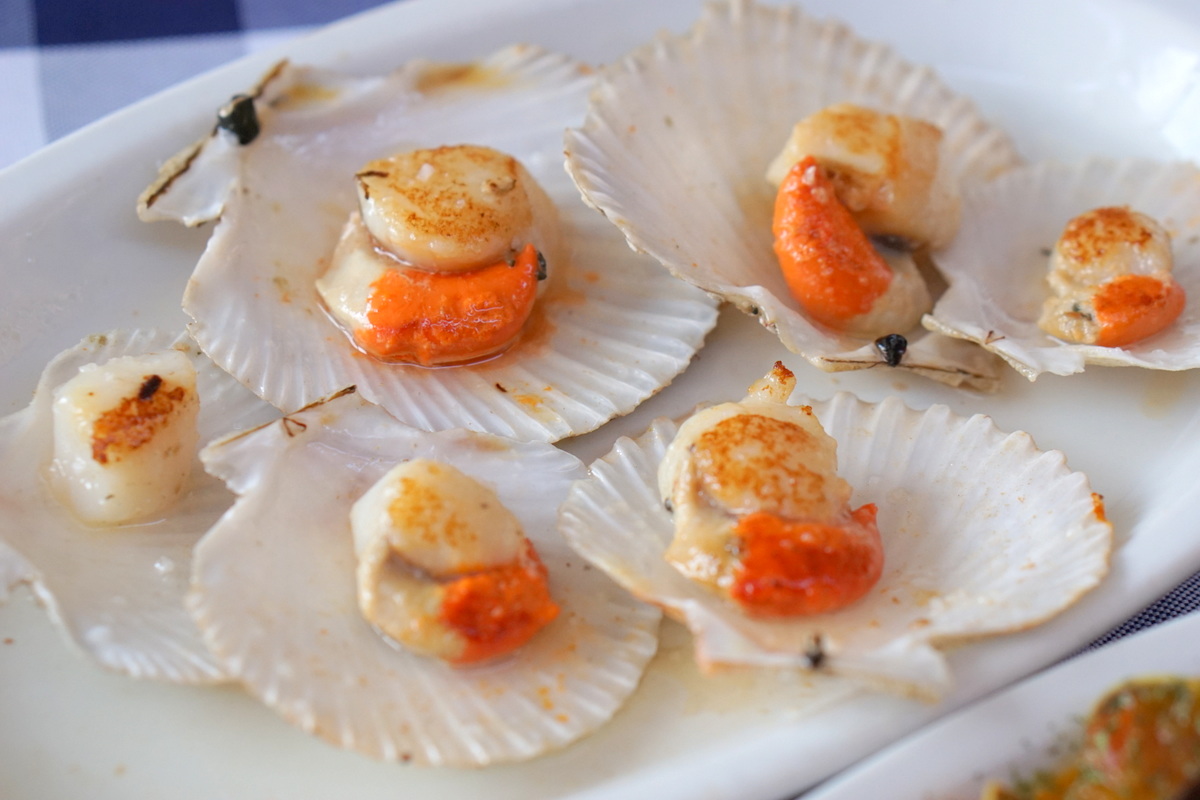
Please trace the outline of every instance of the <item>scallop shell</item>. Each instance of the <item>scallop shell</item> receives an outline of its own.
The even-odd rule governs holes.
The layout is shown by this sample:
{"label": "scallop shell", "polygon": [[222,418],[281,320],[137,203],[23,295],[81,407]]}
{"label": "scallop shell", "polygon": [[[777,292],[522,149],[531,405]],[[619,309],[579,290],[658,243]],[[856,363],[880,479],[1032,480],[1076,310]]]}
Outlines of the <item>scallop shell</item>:
{"label": "scallop shell", "polygon": [[[357,78],[284,64],[256,90],[262,133],[243,148],[232,135],[220,133],[173,160],[143,198],[143,218],[173,218],[192,224],[220,217],[184,297],[184,310],[195,319],[189,329],[206,353],[270,403],[290,411],[350,385],[409,424],[428,430],[461,427],[529,440],[551,441],[589,431],[615,416],[629,412],[685,368],[716,321],[716,301],[667,275],[652,260],[633,255],[604,221],[585,207],[561,166],[562,130],[581,116],[593,76],[577,62],[530,47],[512,47],[475,64],[452,67],[416,61],[385,77]],[[574,247],[568,263],[560,268],[521,340],[504,355],[480,364],[436,369],[381,363],[359,353],[325,313],[313,285],[326,264],[349,212],[356,206],[353,175],[366,161],[401,150],[457,143],[485,144],[519,158],[558,206],[565,240]]]}
{"label": "scallop shell", "polygon": [[[584,126],[566,133],[568,170],[586,199],[621,229],[633,249],[653,255],[674,274],[756,315],[791,350],[827,372],[874,367],[885,362],[870,342],[834,333],[810,321],[790,296],[773,253],[771,227],[774,191],[763,175],[798,120],[836,102],[846,101],[927,119],[944,129],[943,154],[960,184],[988,179],[1022,162],[1006,134],[985,122],[968,99],[949,90],[930,69],[907,63],[886,45],[860,40],[844,23],[814,20],[795,7],[768,7],[746,0],[708,4],[696,26],[684,37],[665,35],[606,70],[592,96]],[[950,384],[995,389],[998,367],[987,354],[955,342],[933,344],[917,328],[901,366]]]}
{"label": "scallop shell", "polygon": [[[253,432],[209,447],[201,457],[240,496],[235,506],[197,547],[191,607],[212,649],[251,692],[291,723],[334,744],[385,759],[446,766],[474,766],[524,759],[567,745],[607,721],[632,692],[657,646],[658,609],[641,603],[576,557],[555,530],[555,513],[571,482],[585,473],[577,458],[544,443],[523,443],[463,430],[428,433],[407,426],[353,394],[344,394]],[[398,460],[418,457],[443,460],[490,486],[519,519],[549,571],[551,592],[562,611],[557,619],[504,661],[473,668],[456,668],[395,646],[363,619],[357,607],[354,552],[348,517],[352,503]]]}
{"label": "scallop shell", "polygon": [[[939,262],[950,286],[923,322],[928,329],[977,343],[998,354],[1031,381],[1044,371],[1065,376],[1083,371],[1088,363],[1167,370],[1200,368],[1200,170],[1193,163],[1094,159],[1076,164],[1041,163],[1007,173],[991,184],[976,187],[964,196],[964,227]],[[1068,343],[1045,334],[1036,324],[1045,296],[1048,255],[1070,219],[1095,207],[1125,204],[1158,220],[1172,234],[1176,280],[1184,287],[1190,301],[1173,326],[1154,336],[1124,348]]]}
{"label": "scallop shell", "polygon": [[941,647],[956,641],[1028,628],[1057,614],[1098,583],[1107,572],[1112,534],[1083,474],[1069,470],[1061,452],[1038,450],[1027,433],[1001,433],[987,416],[959,417],[942,405],[915,412],[893,397],[873,405],[842,393],[825,402],[808,402],[825,428],[838,442],[839,472],[854,488],[852,504],[876,503],[885,550],[884,572],[878,584],[859,602],[839,612],[780,622],[753,620],[671,567],[663,555],[673,536],[673,523],[657,492],[657,469],[678,425],[662,418],[637,440],[621,438],[609,454],[592,465],[589,478],[574,485],[560,512],[563,533],[578,552],[636,595],[660,606],[693,630],[697,658],[703,668],[724,665],[815,668],[905,693],[937,698],[949,688],[951,678]]}
{"label": "scallop shell", "polygon": [[192,546],[232,503],[232,496],[196,462],[191,487],[164,519],[151,523],[99,529],[82,524],[55,498],[42,474],[53,456],[51,405],[55,388],[76,375],[81,365],[172,348],[184,350],[195,363],[201,404],[199,427],[201,441],[261,422],[275,412],[204,357],[185,337],[146,330],[95,335],[58,355],[44,370],[30,406],[0,421],[0,578],[6,570],[3,543],[7,543],[25,565],[13,564],[18,576],[27,578],[53,618],[77,646],[106,667],[134,676],[184,683],[208,683],[224,680],[224,673],[209,653],[184,605],[190,574]]}

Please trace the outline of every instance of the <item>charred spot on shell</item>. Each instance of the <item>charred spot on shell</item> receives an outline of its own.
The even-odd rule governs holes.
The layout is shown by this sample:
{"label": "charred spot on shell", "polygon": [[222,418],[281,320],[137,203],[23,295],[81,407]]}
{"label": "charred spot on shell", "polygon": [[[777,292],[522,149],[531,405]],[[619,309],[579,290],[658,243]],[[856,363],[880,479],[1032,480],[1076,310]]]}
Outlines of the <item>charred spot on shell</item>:
{"label": "charred spot on shell", "polygon": [[906,338],[902,335],[893,333],[882,336],[875,340],[874,344],[888,366],[893,367],[899,366],[906,352],[908,343]]}
{"label": "charred spot on shell", "polygon": [[138,392],[138,399],[143,401],[148,400],[156,393],[163,383],[163,379],[158,375],[150,375],[145,379]]}
{"label": "charred spot on shell", "polygon": [[217,120],[217,128],[226,130],[235,135],[240,145],[246,145],[252,142],[257,137],[261,130],[256,111],[253,97],[246,95],[235,95],[228,104],[224,106],[218,111]]}
{"label": "charred spot on shell", "polygon": [[548,273],[547,263],[544,256],[540,250],[537,253],[537,262],[538,266],[536,275],[538,281],[546,280]]}
{"label": "charred spot on shell", "polygon": [[304,422],[285,415],[280,420],[285,433],[289,438],[293,438],[301,433],[307,431],[308,425]]}
{"label": "charred spot on shell", "polygon": [[809,668],[815,670],[820,669],[826,660],[827,655],[824,649],[822,637],[816,634],[805,648],[804,655],[808,663]]}
{"label": "charred spot on shell", "polygon": [[673,513],[674,509],[672,501],[670,499],[666,499],[663,503],[664,509],[669,513]]}

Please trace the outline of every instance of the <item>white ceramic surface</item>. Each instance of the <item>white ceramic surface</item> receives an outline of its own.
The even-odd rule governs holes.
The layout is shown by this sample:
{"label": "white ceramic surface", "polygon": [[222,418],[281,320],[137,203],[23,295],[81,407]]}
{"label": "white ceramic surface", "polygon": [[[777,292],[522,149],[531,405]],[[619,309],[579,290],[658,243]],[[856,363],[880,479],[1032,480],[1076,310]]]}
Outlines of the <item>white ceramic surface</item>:
{"label": "white ceramic surface", "polygon": [[[957,688],[939,707],[873,696],[801,715],[805,686],[779,688],[763,677],[703,682],[689,664],[690,640],[675,625],[664,625],[664,646],[628,705],[604,729],[564,751],[522,765],[454,772],[370,762],[307,737],[237,690],[162,686],[107,674],[68,650],[23,589],[0,608],[0,794],[4,798],[325,798],[352,793],[363,800],[388,797],[778,798],[790,795],[975,697],[1046,665],[1121,620],[1200,567],[1200,547],[1193,510],[1200,497],[1200,418],[1189,399],[1200,396],[1200,374],[1095,368],[1069,379],[1045,375],[1034,385],[1012,372],[994,396],[984,397],[879,370],[830,376],[806,365],[740,312],[727,312],[685,374],[633,413],[564,446],[587,461],[608,451],[617,436],[641,432],[655,416],[680,416],[701,400],[736,398],[779,357],[798,374],[802,391],[819,398],[844,389],[872,401],[894,393],[916,409],[943,402],[959,414],[988,413],[1003,430],[1027,430],[1042,449],[1061,449],[1105,497],[1119,540],[1110,577],[1076,607],[1040,629],[964,647],[950,655]],[[183,327],[178,301],[208,233],[137,222],[133,201],[155,172],[154,155],[182,148],[219,102],[249,83],[278,55],[359,72],[378,72],[418,56],[470,59],[522,39],[592,61],[614,60],[664,27],[681,32],[699,15],[699,0],[409,0],[203,77],[70,136],[0,175],[0,414],[24,407],[46,361],[89,332],[124,326]],[[930,64],[1011,132],[1025,158],[1077,159],[1089,154],[1167,158],[1200,157],[1200,12],[1178,0],[1160,6],[1121,0],[1016,0],[1003,4],[982,0],[811,0],[810,13],[841,16],[865,36],[891,42],[905,58]]]}

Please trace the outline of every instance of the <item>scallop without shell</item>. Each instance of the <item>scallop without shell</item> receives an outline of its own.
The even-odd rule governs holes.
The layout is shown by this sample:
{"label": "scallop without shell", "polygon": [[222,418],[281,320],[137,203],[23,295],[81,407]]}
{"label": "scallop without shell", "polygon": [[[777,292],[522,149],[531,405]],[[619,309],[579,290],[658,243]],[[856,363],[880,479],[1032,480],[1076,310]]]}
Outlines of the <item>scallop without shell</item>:
{"label": "scallop without shell", "polygon": [[82,365],[173,348],[187,352],[196,367],[201,409],[198,424],[201,441],[260,423],[276,413],[204,357],[187,339],[148,330],[95,335],[54,358],[44,371],[30,406],[0,421],[0,579],[10,563],[3,552],[5,541],[25,564],[26,577],[53,618],[79,647],[106,667],[137,676],[190,684],[224,680],[223,671],[210,655],[185,608],[193,545],[233,502],[230,493],[195,462],[188,489],[162,519],[148,523],[101,528],[85,525],[53,494],[45,474],[53,455],[51,404],[55,388],[76,375]]}
{"label": "scallop without shell", "polygon": [[[184,308],[195,320],[189,328],[205,352],[266,400],[289,411],[350,385],[409,424],[428,430],[462,427],[530,440],[552,441],[592,430],[657,392],[685,368],[717,319],[714,300],[669,276],[650,260],[630,253],[610,226],[585,207],[561,166],[562,129],[581,118],[594,75],[580,63],[530,47],[512,47],[474,64],[453,67],[416,61],[384,77],[361,78],[283,64],[252,92],[261,130],[253,141],[241,146],[232,132],[220,131],[166,165],[158,182],[143,195],[142,218],[171,218],[194,224],[220,217],[185,295]],[[490,146],[519,159],[549,195],[559,212],[563,240],[573,248],[565,264],[551,264],[552,282],[517,344],[497,358],[473,365],[432,369],[379,362],[357,351],[327,315],[314,289],[356,199],[354,174],[368,161],[406,150],[464,143]]]}
{"label": "scallop without shell", "polygon": [[853,486],[852,506],[876,502],[885,552],[883,577],[863,599],[839,612],[778,622],[746,618],[730,603],[679,573],[663,557],[675,530],[657,490],[657,469],[678,427],[673,421],[659,420],[638,440],[620,439],[611,453],[592,465],[589,478],[574,485],[560,512],[563,531],[574,548],[636,595],[660,606],[691,628],[701,666],[729,665],[816,668],[907,693],[936,697],[948,689],[951,677],[940,645],[1031,627],[1057,614],[1098,583],[1107,571],[1112,533],[1085,475],[1068,469],[1062,453],[1038,451],[1028,434],[999,432],[987,416],[959,417],[940,405],[918,413],[892,397],[875,406],[840,393],[829,401],[809,403],[827,432],[838,441],[839,474]]}
{"label": "scallop without shell", "polygon": [[[1200,368],[1200,169],[1190,163],[1095,159],[1077,164],[1041,163],[1012,171],[988,185],[976,187],[964,196],[964,227],[939,262],[951,286],[923,322],[929,329],[977,343],[998,354],[1031,381],[1044,372],[1067,376],[1084,370],[1088,363],[1167,370]],[[1038,317],[1049,291],[1046,281],[1048,256],[1070,218],[1103,206],[1128,206],[1157,220],[1171,235],[1175,267],[1173,275],[1190,298],[1181,316],[1166,330],[1132,345],[1112,347],[1068,343],[1048,335],[1038,327]]]}
{"label": "scallop without shell", "polygon": [[[567,133],[568,169],[586,199],[621,229],[633,249],[653,255],[675,275],[736,304],[776,332],[786,347],[826,371],[871,368],[886,362],[872,342],[838,334],[809,320],[788,292],[772,247],[773,188],[763,175],[798,120],[834,103],[847,102],[924,119],[943,129],[942,156],[960,185],[986,180],[1022,162],[1005,133],[985,122],[968,99],[951,91],[930,70],[906,62],[884,45],[862,41],[844,24],[814,20],[795,7],[768,7],[745,0],[709,4],[697,25],[685,37],[663,36],[606,70],[592,98],[584,125]],[[993,358],[975,348],[929,336],[918,330],[896,332],[911,336],[902,367],[954,385],[993,390],[999,373]]]}
{"label": "scallop without shell", "polygon": [[[202,456],[208,469],[224,478],[240,499],[197,548],[191,606],[210,646],[237,679],[288,721],[335,744],[380,758],[446,766],[474,766],[525,759],[566,745],[605,723],[633,691],[657,646],[658,610],[637,600],[577,557],[556,532],[555,511],[571,483],[585,473],[577,458],[544,443],[523,443],[463,430],[428,433],[411,428],[351,393],[334,398],[248,434],[211,445]],[[358,611],[350,506],[396,462],[413,457],[445,461],[492,488],[519,520],[548,570],[551,594],[562,610],[557,618],[504,661],[460,669],[404,650],[376,631]]]}

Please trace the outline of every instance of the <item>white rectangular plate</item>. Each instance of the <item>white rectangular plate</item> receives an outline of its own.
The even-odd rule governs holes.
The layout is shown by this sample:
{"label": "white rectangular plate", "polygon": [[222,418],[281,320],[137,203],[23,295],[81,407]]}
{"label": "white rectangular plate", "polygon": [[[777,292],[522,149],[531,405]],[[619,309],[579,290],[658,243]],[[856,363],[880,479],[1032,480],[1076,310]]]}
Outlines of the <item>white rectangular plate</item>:
{"label": "white rectangular plate", "polygon": [[[770,682],[745,676],[714,683],[696,676],[681,629],[665,624],[663,648],[629,705],[602,731],[566,751],[523,764],[466,773],[380,764],[327,746],[288,726],[235,688],[203,689],[146,684],[105,673],[67,648],[25,591],[0,610],[0,797],[185,798],[471,797],[776,798],[794,793],[975,697],[1051,663],[1140,608],[1200,566],[1200,537],[1193,511],[1200,499],[1199,375],[1094,368],[1070,379],[1044,377],[1034,384],[1008,373],[998,395],[984,397],[878,371],[830,376],[808,367],[748,318],[727,310],[696,361],[680,379],[633,414],[566,446],[586,460],[603,454],[618,435],[639,433],[655,416],[680,415],[702,400],[735,398],[778,357],[797,372],[803,391],[820,398],[845,389],[869,400],[896,393],[915,408],[941,401],[960,413],[988,412],[1003,430],[1029,430],[1042,448],[1062,449],[1103,495],[1120,541],[1108,580],[1076,607],[1037,630],[962,648],[951,657],[958,689],[938,707],[868,695],[807,718],[774,695]],[[518,40],[540,44],[598,64],[614,59],[664,27],[683,31],[699,13],[699,0],[537,0],[481,3],[470,0],[412,0],[347,21],[277,52],[248,58],[103,120],[0,174],[0,415],[23,407],[48,358],[88,334],[120,327],[183,328],[178,300],[208,231],[138,223],[133,202],[162,160],[208,128],[215,109],[279,56],[361,72],[381,72],[414,57],[470,60]],[[1169,12],[1177,3],[1145,6],[1119,0],[907,1],[813,0],[810,12],[840,16],[866,36],[891,42],[908,59],[929,64],[1009,130],[1029,159],[1095,154],[1193,158],[1200,156],[1197,21]]]}
{"label": "white rectangular plate", "polygon": [[849,800],[885,796],[892,800],[931,800],[935,798],[976,799],[987,782],[994,779],[1011,785],[1015,779],[1032,777],[1036,771],[1057,767],[1056,755],[1067,745],[1081,742],[1083,720],[1108,689],[1138,676],[1200,675],[1200,614],[1192,614],[1124,639],[1060,665],[945,718],[884,751],[812,793],[804,800]]}

